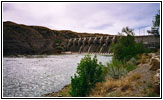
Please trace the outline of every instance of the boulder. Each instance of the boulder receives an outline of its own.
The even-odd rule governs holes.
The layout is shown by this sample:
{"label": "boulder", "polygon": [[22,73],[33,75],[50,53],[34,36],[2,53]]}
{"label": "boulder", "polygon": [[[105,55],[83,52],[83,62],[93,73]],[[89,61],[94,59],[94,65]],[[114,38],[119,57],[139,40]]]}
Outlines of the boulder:
{"label": "boulder", "polygon": [[148,57],[149,55],[151,59],[153,57],[157,55],[154,53],[148,53]]}
{"label": "boulder", "polygon": [[155,70],[160,69],[160,61],[159,57],[155,56],[156,57],[152,57],[150,60],[150,66],[151,64],[150,70],[157,71]]}
{"label": "boulder", "polygon": [[160,69],[157,69],[156,73],[153,77],[154,83],[154,92],[158,94],[160,93]]}

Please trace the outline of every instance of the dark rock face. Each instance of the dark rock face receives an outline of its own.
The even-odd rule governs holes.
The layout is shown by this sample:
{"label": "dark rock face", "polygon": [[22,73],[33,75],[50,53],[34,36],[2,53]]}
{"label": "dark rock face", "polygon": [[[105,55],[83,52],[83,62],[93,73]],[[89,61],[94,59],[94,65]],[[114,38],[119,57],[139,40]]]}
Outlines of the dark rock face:
{"label": "dark rock face", "polygon": [[[27,54],[53,54],[58,53],[62,50],[57,50],[58,45],[61,45],[61,43],[60,41],[64,42],[66,38],[69,38],[69,35],[65,35],[61,33],[63,32],[48,29],[48,28],[37,26],[29,26],[18,24],[11,22],[3,22],[3,55],[5,56],[10,55]],[[77,37],[78,36],[70,32],[70,36],[75,37]],[[56,40],[58,41],[60,42],[56,42]]]}
{"label": "dark rock face", "polygon": [[38,50],[42,47],[44,46],[46,40],[43,37],[40,33],[33,29],[29,27],[23,25],[19,25],[14,23],[8,22],[7,22],[3,24],[3,49],[4,47],[3,51],[4,55],[17,54],[29,54],[33,53]]}

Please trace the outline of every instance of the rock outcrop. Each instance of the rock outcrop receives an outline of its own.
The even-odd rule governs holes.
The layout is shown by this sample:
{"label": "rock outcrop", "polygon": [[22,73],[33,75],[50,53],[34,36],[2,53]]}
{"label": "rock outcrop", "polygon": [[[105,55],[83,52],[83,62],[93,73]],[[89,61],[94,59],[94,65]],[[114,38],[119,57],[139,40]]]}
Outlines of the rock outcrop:
{"label": "rock outcrop", "polygon": [[48,49],[52,48],[51,47],[50,43],[53,41],[50,41],[52,40],[46,39],[37,31],[27,26],[23,25],[16,24],[11,22],[4,22],[3,25],[3,54],[5,55],[9,55],[13,54],[11,55],[22,54],[33,54],[43,48],[45,45],[49,47]]}
{"label": "rock outcrop", "polygon": [[151,55],[150,64],[150,70],[155,72],[155,74],[153,76],[154,90],[155,93],[160,94],[160,53],[158,49],[158,52],[149,54],[150,57]]}
{"label": "rock outcrop", "polygon": [[159,56],[153,56],[150,60],[150,66],[151,64],[150,70],[157,71],[155,70],[160,69],[160,61]]}
{"label": "rock outcrop", "polygon": [[154,92],[157,92],[155,93],[160,94],[160,69],[157,69],[156,73],[153,77],[154,83]]}

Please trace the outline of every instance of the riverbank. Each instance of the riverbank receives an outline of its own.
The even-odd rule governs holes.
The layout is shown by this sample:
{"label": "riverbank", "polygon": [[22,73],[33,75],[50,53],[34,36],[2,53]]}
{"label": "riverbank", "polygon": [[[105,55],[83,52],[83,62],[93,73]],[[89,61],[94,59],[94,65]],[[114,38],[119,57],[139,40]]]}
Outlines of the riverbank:
{"label": "riverbank", "polygon": [[[138,64],[136,69],[130,72],[125,76],[124,76],[117,80],[113,79],[109,77],[103,82],[99,83],[97,83],[95,88],[92,89],[88,97],[159,97],[160,95],[160,57],[160,53],[159,51],[155,53],[142,54],[140,57],[142,57],[138,60]],[[70,97],[69,93],[71,86],[69,85],[71,84],[67,85],[59,91],[54,93],[50,93],[43,96],[47,97]]]}
{"label": "riverbank", "polygon": [[139,63],[136,69],[130,72],[125,76],[117,80],[113,79],[108,77],[104,82],[96,84],[96,87],[90,92],[89,97],[159,97],[160,95],[160,64],[159,55],[158,55],[155,53],[151,53],[149,54],[145,54],[141,55],[141,60],[140,58]]}

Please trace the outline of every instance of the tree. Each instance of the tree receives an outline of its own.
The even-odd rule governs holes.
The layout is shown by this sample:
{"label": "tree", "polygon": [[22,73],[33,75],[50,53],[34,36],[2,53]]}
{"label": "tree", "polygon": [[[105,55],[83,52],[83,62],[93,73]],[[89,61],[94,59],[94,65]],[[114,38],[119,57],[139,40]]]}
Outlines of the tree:
{"label": "tree", "polygon": [[[112,43],[111,46],[110,50],[113,52],[113,59],[116,59],[120,61],[127,61],[133,57],[137,55],[136,54],[145,52],[145,47],[144,49],[143,44],[139,43],[136,43],[135,40],[134,34],[132,29],[131,29],[127,27],[122,29],[122,33],[118,33],[121,34],[122,34],[118,39],[117,43]],[[127,34],[127,36],[123,36],[122,37],[123,33]]]}
{"label": "tree", "polygon": [[83,97],[89,94],[89,90],[90,91],[92,87],[94,87],[96,82],[98,82],[102,81],[102,68],[103,66],[100,62],[99,64],[97,63],[98,61],[95,55],[93,59],[91,59],[90,55],[86,55],[85,57],[81,59],[80,63],[78,65],[76,74],[74,74],[74,77],[71,77],[71,90],[70,95],[74,97]]}
{"label": "tree", "polygon": [[153,26],[155,27],[159,27],[160,25],[160,10],[159,10],[155,17],[155,20],[153,20]]}
{"label": "tree", "polygon": [[153,23],[153,28],[152,26],[151,30],[147,30],[147,32],[156,36],[157,36],[161,35],[159,33],[160,19],[160,10],[159,10],[155,17],[156,18],[152,21]]}
{"label": "tree", "polygon": [[123,32],[128,35],[132,35],[133,36],[134,35],[133,30],[134,29],[130,29],[128,26],[124,28],[122,28],[122,32]]}

